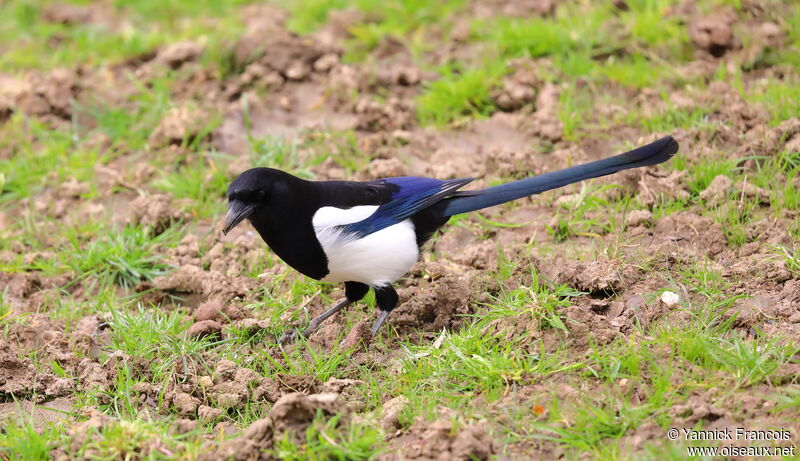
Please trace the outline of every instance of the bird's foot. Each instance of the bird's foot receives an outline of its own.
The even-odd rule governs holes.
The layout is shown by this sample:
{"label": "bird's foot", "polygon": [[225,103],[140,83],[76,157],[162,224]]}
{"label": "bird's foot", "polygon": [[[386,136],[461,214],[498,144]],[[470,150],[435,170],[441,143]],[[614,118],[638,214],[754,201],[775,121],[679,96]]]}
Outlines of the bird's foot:
{"label": "bird's foot", "polygon": [[383,323],[384,323],[389,316],[389,311],[381,311],[373,326],[371,330],[371,339],[374,339],[377,335],[378,331]]}
{"label": "bird's foot", "polygon": [[304,335],[305,331],[301,332],[298,328],[293,328],[291,332],[283,335],[277,341],[278,345],[290,344],[296,340],[300,335]]}
{"label": "bird's foot", "polygon": [[306,329],[301,331],[297,328],[294,328],[291,333],[284,334],[278,341],[279,345],[287,344],[293,342],[300,336],[307,337],[317,330],[321,324],[323,322],[328,318],[338,312],[351,303],[352,302],[345,298],[329,309],[320,315],[312,319]]}

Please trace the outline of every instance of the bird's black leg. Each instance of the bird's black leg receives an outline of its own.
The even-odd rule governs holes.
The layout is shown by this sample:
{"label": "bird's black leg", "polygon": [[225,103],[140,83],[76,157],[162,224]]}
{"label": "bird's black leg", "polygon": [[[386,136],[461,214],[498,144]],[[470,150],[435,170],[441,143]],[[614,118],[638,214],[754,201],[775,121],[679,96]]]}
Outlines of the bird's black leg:
{"label": "bird's black leg", "polygon": [[380,311],[379,315],[372,327],[372,337],[374,338],[382,324],[386,321],[391,311],[397,306],[399,298],[397,293],[393,287],[388,284],[386,287],[374,288],[375,294],[376,302]]}
{"label": "bird's black leg", "polygon": [[310,321],[308,327],[302,331],[296,328],[290,333],[285,334],[278,340],[278,344],[289,343],[293,341],[300,335],[307,337],[319,328],[322,322],[351,304],[358,301],[364,297],[370,288],[366,285],[358,282],[345,282],[345,298],[336,303],[335,305]]}

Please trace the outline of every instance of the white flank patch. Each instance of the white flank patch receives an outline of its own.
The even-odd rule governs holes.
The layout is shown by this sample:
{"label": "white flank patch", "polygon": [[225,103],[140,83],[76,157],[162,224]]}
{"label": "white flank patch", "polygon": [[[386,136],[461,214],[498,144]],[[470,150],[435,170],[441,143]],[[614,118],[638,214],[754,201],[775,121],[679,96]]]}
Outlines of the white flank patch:
{"label": "white flank patch", "polygon": [[343,232],[335,226],[361,221],[373,214],[378,206],[359,206],[347,209],[332,207],[324,207],[319,209],[312,220],[316,235],[328,259],[328,275],[321,280],[328,282],[338,282],[355,281],[374,286],[385,286],[401,277],[415,264],[418,254],[414,229],[412,222],[407,220],[361,238]]}

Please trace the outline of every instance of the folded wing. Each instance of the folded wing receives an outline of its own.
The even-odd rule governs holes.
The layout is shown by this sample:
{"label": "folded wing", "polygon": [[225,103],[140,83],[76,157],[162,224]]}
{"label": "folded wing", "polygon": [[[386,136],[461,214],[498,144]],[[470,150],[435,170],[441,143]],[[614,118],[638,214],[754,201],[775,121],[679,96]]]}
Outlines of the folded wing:
{"label": "folded wing", "polygon": [[475,179],[473,178],[465,178],[449,180],[439,180],[431,178],[417,177],[397,177],[379,180],[383,186],[392,191],[392,197],[390,201],[378,207],[374,213],[365,219],[357,222],[341,226],[343,231],[361,237],[371,234],[401,222],[411,217],[415,214],[449,196],[461,195],[458,190]]}

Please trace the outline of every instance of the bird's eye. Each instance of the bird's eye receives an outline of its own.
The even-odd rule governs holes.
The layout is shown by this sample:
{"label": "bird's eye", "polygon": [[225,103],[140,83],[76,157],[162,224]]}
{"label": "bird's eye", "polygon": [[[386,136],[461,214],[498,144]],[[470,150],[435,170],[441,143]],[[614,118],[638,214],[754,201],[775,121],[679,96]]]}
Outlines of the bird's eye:
{"label": "bird's eye", "polygon": [[259,189],[256,193],[256,198],[259,200],[263,200],[266,196],[266,191],[262,189]]}

